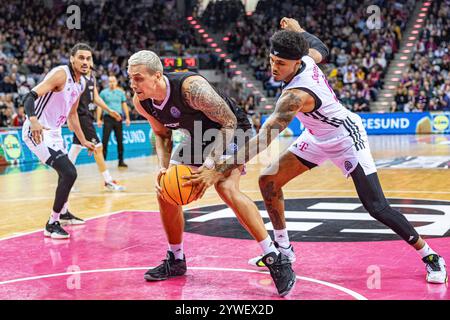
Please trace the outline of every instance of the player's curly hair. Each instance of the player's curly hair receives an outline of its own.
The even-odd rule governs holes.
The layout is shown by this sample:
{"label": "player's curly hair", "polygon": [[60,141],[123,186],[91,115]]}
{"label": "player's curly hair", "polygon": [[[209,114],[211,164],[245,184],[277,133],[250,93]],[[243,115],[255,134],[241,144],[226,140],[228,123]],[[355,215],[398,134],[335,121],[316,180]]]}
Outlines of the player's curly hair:
{"label": "player's curly hair", "polygon": [[302,35],[301,33],[294,31],[285,30],[281,30],[274,33],[270,39],[270,43],[272,47],[277,48],[282,48],[286,51],[294,54],[300,58],[308,54],[309,50],[309,45],[306,39]]}

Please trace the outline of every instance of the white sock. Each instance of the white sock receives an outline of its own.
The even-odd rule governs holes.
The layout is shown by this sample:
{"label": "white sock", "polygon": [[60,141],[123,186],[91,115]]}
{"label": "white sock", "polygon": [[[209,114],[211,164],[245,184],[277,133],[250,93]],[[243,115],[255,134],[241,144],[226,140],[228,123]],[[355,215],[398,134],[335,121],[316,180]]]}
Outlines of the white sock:
{"label": "white sock", "polygon": [[55,222],[55,221],[59,221],[60,215],[60,211],[59,213],[52,210],[52,212],[50,216],[49,223],[51,224]]}
{"label": "white sock", "polygon": [[63,214],[67,213],[68,209],[68,201],[66,201],[65,204],[64,204],[62,209],[60,213]]}
{"label": "white sock", "polygon": [[280,246],[284,248],[288,248],[290,244],[288,233],[287,229],[285,228],[286,229],[276,230],[274,228],[274,239]]}
{"label": "white sock", "polygon": [[112,182],[113,180],[113,179],[110,174],[109,170],[104,170],[106,171],[102,172],[103,177],[105,182],[108,183]]}
{"label": "white sock", "polygon": [[80,145],[76,144],[72,144],[68,154],[68,156],[71,162],[74,164],[76,163],[76,160],[83,147]]}
{"label": "white sock", "polygon": [[433,250],[431,249],[427,243],[425,243],[424,247],[421,249],[417,250],[417,251],[422,258],[423,258],[431,254],[438,254]]}
{"label": "white sock", "polygon": [[174,255],[176,260],[177,259],[181,259],[181,261],[184,257],[183,244],[183,242],[179,244],[169,244],[169,249]]}
{"label": "white sock", "polygon": [[66,213],[68,209],[68,202],[66,202],[63,206],[63,207],[60,212],[56,212],[52,210],[52,212],[50,216],[50,224],[56,221],[59,221],[60,217],[60,215]]}
{"label": "white sock", "polygon": [[273,252],[277,254],[278,256],[279,252],[276,248],[270,236],[267,236],[267,238],[259,242],[258,243],[263,251],[264,255],[269,254],[267,253]]}
{"label": "white sock", "polygon": [[[63,211],[61,209],[61,212],[56,212],[52,210],[52,213],[50,215],[50,222],[49,220],[50,224],[51,224],[56,221],[59,221],[59,217]],[[63,209],[64,211],[64,206]]]}

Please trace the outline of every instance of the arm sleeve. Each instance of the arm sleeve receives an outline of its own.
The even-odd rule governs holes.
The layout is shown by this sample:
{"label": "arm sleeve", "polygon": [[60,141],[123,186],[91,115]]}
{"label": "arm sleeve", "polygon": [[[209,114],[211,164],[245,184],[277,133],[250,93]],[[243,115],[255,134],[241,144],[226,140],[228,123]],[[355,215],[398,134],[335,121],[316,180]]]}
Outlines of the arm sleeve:
{"label": "arm sleeve", "polygon": [[38,97],[38,95],[35,91],[31,90],[25,97],[23,102],[26,115],[29,117],[35,116],[35,101]]}
{"label": "arm sleeve", "polygon": [[302,34],[307,41],[310,47],[311,48],[317,50],[322,56],[325,60],[329,53],[329,51],[326,45],[317,37],[307,32],[302,33]]}

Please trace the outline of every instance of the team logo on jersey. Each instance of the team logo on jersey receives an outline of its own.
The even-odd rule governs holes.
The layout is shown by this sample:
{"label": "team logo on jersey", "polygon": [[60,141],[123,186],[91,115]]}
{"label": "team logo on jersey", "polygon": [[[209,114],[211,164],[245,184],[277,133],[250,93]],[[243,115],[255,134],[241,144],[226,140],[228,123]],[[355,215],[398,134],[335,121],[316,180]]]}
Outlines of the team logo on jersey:
{"label": "team logo on jersey", "polygon": [[309,146],[308,143],[304,142],[301,142],[299,146],[298,147],[299,150],[302,151],[306,151],[306,150],[308,147]]}
{"label": "team logo on jersey", "polygon": [[180,127],[179,126],[179,122],[175,123],[164,124],[165,127],[174,128]]}
{"label": "team logo on jersey", "polygon": [[353,167],[352,163],[349,161],[345,161],[344,164],[344,168],[345,166],[346,171],[350,171]]}
{"label": "team logo on jersey", "polygon": [[[286,225],[289,232],[290,240],[304,242],[350,242],[400,240],[402,239],[390,229],[370,216],[364,208],[359,199],[353,198],[306,198],[304,199],[285,199],[285,209]],[[450,201],[419,200],[411,199],[390,199],[391,206],[401,212],[415,228],[419,234],[428,237],[450,237]],[[243,239],[252,239],[248,232],[241,226],[232,210],[225,205],[214,205],[185,211],[186,232],[212,236]],[[256,204],[268,230],[274,230],[268,214],[262,201],[257,201]]]}
{"label": "team logo on jersey", "polygon": [[181,116],[181,112],[177,107],[173,106],[170,109],[171,115],[175,118],[179,118]]}

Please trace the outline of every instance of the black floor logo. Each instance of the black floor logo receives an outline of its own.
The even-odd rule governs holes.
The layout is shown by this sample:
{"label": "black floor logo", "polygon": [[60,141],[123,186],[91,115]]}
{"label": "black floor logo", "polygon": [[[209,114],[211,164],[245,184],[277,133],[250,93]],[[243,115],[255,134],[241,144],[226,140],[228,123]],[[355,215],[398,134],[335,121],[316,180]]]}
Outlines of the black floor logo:
{"label": "black floor logo", "polygon": [[[400,238],[393,231],[371,217],[356,198],[312,198],[310,199],[285,199],[286,210],[285,214],[290,238],[293,241],[328,242],[400,240]],[[450,202],[442,201],[403,199],[390,199],[391,206],[403,213],[420,234],[426,238],[435,237],[450,237]],[[233,211],[225,205],[216,205],[185,211],[186,226],[185,231],[210,236],[245,239],[253,239],[239,223]],[[262,202],[256,202],[268,230],[273,230],[269,217]]]}

